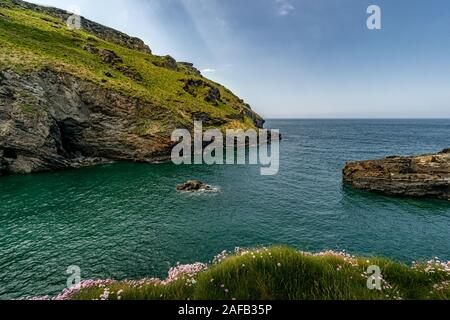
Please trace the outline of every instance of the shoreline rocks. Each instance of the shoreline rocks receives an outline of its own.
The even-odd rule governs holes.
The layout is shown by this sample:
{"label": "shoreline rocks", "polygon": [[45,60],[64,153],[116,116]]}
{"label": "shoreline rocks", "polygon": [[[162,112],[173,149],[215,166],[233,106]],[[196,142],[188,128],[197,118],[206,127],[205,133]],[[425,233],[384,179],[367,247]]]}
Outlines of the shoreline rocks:
{"label": "shoreline rocks", "polygon": [[393,156],[378,160],[370,160],[347,163],[343,171],[343,181],[358,189],[395,196],[431,198],[450,200],[450,149],[446,149],[439,153],[414,156]]}
{"label": "shoreline rocks", "polygon": [[182,184],[177,185],[176,189],[178,190],[176,191],[188,192],[207,191],[211,191],[213,190],[211,186],[204,183],[198,180],[190,180]]}

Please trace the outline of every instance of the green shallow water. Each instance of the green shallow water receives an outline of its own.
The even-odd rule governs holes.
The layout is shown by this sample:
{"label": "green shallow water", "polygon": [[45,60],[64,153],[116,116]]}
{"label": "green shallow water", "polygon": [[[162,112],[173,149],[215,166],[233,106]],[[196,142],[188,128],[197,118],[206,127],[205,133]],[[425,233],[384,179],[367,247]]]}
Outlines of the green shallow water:
{"label": "green shallow water", "polygon": [[[435,257],[450,260],[450,203],[441,201],[392,198],[353,190],[342,185],[340,172],[346,161],[382,157],[387,155],[435,152],[450,146],[450,120],[280,120],[268,122],[270,127],[280,129],[284,138],[281,147],[281,166],[279,176],[261,177],[257,166],[175,166],[171,164],[152,165],[121,163],[69,171],[23,176],[9,176],[0,179],[0,298],[4,299],[57,293],[64,288],[67,277],[65,273],[68,266],[77,265],[82,269],[82,278],[138,279],[144,277],[164,277],[169,268],[177,263],[207,262],[224,249],[261,245],[286,244],[303,250],[344,249],[356,254],[387,256],[404,262]],[[216,193],[190,195],[175,192],[176,184],[192,178],[200,179],[218,188]]]}

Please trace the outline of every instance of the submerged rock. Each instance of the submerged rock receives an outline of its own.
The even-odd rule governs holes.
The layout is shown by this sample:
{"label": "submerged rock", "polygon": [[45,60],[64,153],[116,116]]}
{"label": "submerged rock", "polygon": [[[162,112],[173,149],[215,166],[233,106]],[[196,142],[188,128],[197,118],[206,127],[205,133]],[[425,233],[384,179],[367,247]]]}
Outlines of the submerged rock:
{"label": "submerged rock", "polygon": [[205,191],[211,191],[212,189],[212,187],[198,180],[190,180],[185,183],[177,185],[177,190],[180,191],[186,192]]}
{"label": "submerged rock", "polygon": [[359,189],[382,193],[395,196],[426,197],[450,200],[450,149],[446,149],[439,153],[416,156],[403,157],[397,156],[379,160],[372,160],[348,163],[343,171],[343,175],[344,181]]}

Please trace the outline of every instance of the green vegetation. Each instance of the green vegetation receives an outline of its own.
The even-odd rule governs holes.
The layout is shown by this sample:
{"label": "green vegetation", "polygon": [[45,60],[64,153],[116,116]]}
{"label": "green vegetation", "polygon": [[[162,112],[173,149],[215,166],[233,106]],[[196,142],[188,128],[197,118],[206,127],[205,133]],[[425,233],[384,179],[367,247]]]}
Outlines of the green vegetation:
{"label": "green vegetation", "polygon": [[[82,30],[70,30],[64,21],[43,13],[22,8],[14,4],[9,0],[0,0],[0,70],[10,69],[20,73],[26,73],[47,70],[69,73],[81,79],[95,83],[102,87],[114,90],[132,98],[137,98],[147,102],[180,121],[177,122],[188,125],[192,124],[192,113],[207,113],[211,119],[221,119],[226,121],[218,121],[225,129],[237,116],[242,115],[239,126],[243,128],[253,127],[253,123],[244,113],[249,110],[247,105],[225,88],[193,72],[187,65],[173,61],[174,65],[167,65],[167,58],[136,50],[97,37]],[[218,88],[221,98],[212,103],[206,99],[209,87]],[[195,88],[195,95],[184,88],[187,80],[200,81],[206,85]],[[107,62],[101,54],[105,50],[111,52],[119,58],[113,62]],[[147,134],[145,120],[138,133]],[[143,110],[144,116],[146,112],[152,112],[152,110]]]}
{"label": "green vegetation", "polygon": [[[436,260],[421,264],[415,264],[411,267],[382,258],[361,258],[342,253],[328,252],[315,254],[303,253],[283,246],[267,249],[241,250],[229,255],[224,253],[217,257],[210,266],[198,264],[187,266],[179,266],[169,271],[169,278],[164,281],[156,280],[126,281],[120,282],[110,281],[83,284],[81,289],[65,293],[61,297],[78,300],[106,299],[139,300],[156,299],[179,300],[196,299],[239,300],[247,299],[254,300],[266,299],[285,300],[307,300],[311,299],[328,300],[351,300],[432,299],[450,299],[450,265]],[[382,290],[369,290],[367,286],[368,278],[372,275],[367,273],[368,267],[373,265],[379,266],[382,274]]]}

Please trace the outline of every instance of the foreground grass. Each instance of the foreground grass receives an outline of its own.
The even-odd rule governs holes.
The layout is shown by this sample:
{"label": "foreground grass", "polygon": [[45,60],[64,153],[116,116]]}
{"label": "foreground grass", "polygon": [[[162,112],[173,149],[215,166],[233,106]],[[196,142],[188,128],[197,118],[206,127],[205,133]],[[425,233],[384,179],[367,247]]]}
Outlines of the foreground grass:
{"label": "foreground grass", "polygon": [[[113,281],[103,281],[82,284],[82,289],[67,291],[59,298],[79,300],[242,300],[315,300],[380,300],[403,299],[450,299],[450,265],[435,260],[409,267],[383,258],[360,258],[340,253],[328,252],[316,254],[303,253],[286,247],[276,247],[268,249],[245,250],[229,255],[222,254],[209,266],[198,264],[187,266],[180,266],[171,270],[168,279],[164,281],[153,279],[117,282]],[[382,290],[369,290],[367,286],[369,275],[366,271],[370,265],[380,266],[382,274]]]}

